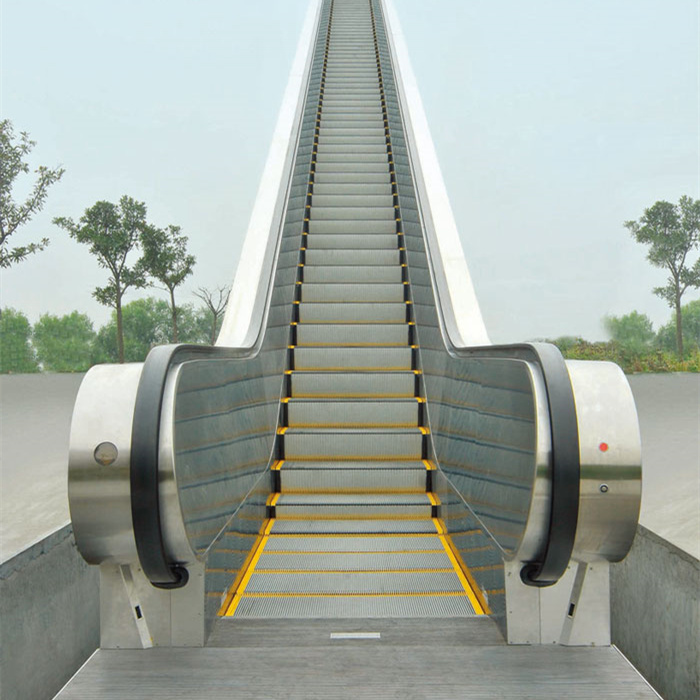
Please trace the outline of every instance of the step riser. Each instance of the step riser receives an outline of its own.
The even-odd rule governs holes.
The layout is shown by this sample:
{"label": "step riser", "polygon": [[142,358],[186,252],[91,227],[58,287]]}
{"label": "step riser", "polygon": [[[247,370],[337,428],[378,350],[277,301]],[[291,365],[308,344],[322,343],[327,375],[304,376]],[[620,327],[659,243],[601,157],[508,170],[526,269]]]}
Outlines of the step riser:
{"label": "step riser", "polygon": [[331,233],[330,234],[311,233],[305,237],[307,250],[353,250],[364,251],[387,250],[398,251],[400,237],[396,233],[386,234],[359,234],[355,235]]}
{"label": "step riser", "polygon": [[376,324],[365,325],[355,324],[340,325],[336,324],[298,324],[296,332],[296,346],[315,345],[380,344],[407,345],[409,340],[409,327],[402,324],[390,324],[386,325]]}
{"label": "step riser", "polygon": [[384,506],[328,506],[276,506],[276,517],[282,519],[287,518],[294,519],[311,518],[390,518],[400,519],[419,518],[431,518],[431,506],[406,506],[402,507]]}
{"label": "step riser", "polygon": [[319,196],[359,195],[366,196],[392,196],[392,190],[391,185],[387,183],[368,184],[354,183],[345,184],[341,183],[337,184],[329,184],[315,183],[313,189],[314,197]]}
{"label": "step riser", "polygon": [[285,471],[283,468],[280,472],[282,492],[305,492],[309,493],[327,491],[350,491],[357,490],[380,493],[388,490],[408,492],[425,492],[426,486],[426,471],[414,470],[344,470],[340,469],[326,470],[295,470]]}
{"label": "step riser", "polygon": [[305,460],[310,459],[379,459],[421,459],[423,455],[423,436],[419,434],[406,434],[399,438],[394,434],[329,434],[319,433],[313,434],[292,434],[288,433],[283,436],[283,449],[285,459]]}
{"label": "step riser", "polygon": [[340,272],[337,267],[348,266],[357,266],[365,268],[377,266],[385,266],[389,267],[401,265],[401,257],[399,249],[382,251],[344,250],[334,251],[310,249],[306,253],[305,261],[306,269],[316,266],[320,267],[325,266],[334,267],[336,272]]}
{"label": "step riser", "polygon": [[362,323],[375,322],[386,323],[393,322],[397,323],[406,322],[407,318],[406,304],[396,303],[321,303],[303,302],[298,305],[300,322],[357,322]]}
{"label": "step riser", "polygon": [[309,223],[309,234],[319,233],[320,234],[336,233],[341,234],[358,234],[362,235],[377,234],[392,234],[396,235],[396,222],[392,220],[349,220],[345,221],[329,220],[325,221],[317,219],[312,219]]}
{"label": "step riser", "polygon": [[387,266],[374,265],[362,266],[353,266],[348,264],[335,266],[314,265],[307,257],[304,269],[304,284],[313,283],[352,283],[403,284],[403,271],[399,265]]}
{"label": "step riser", "polygon": [[321,221],[331,221],[336,224],[355,223],[359,220],[364,224],[371,222],[378,222],[387,221],[395,228],[396,211],[393,206],[379,205],[381,206],[364,206],[360,205],[352,206],[329,206],[313,205],[310,213],[311,224]]}
{"label": "step riser", "polygon": [[318,348],[298,347],[293,350],[294,370],[325,369],[341,369],[345,370],[358,369],[401,369],[408,370],[413,369],[413,352],[411,348]]}
{"label": "step riser", "polygon": [[405,284],[377,284],[367,283],[359,279],[356,284],[337,284],[325,283],[318,284],[304,283],[301,290],[301,302],[308,302],[327,303],[346,302],[350,303],[369,302],[389,302],[398,303],[404,301],[406,295]]}
{"label": "step riser", "polygon": [[397,425],[418,427],[419,405],[417,401],[408,402],[371,400],[359,401],[318,401],[320,402],[290,400],[287,407],[288,425],[292,427],[297,426],[326,426],[349,427],[361,425],[366,426],[393,426]]}
{"label": "step riser", "polygon": [[416,380],[414,373],[392,373],[380,377],[380,373],[346,375],[339,373],[333,375],[329,373],[320,376],[310,373],[298,373],[291,375],[291,397],[348,397],[399,397],[406,398],[416,396]]}

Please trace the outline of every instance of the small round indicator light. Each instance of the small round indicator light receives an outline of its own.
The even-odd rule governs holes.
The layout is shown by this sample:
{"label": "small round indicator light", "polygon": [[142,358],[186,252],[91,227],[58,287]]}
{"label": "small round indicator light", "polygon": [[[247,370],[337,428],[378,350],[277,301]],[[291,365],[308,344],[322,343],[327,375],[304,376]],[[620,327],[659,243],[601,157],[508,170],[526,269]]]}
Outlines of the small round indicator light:
{"label": "small round indicator light", "polygon": [[118,449],[112,442],[103,442],[98,444],[94,451],[94,458],[97,463],[103,466],[108,466],[115,462],[118,456]]}
{"label": "small round indicator light", "polygon": [[609,447],[608,443],[604,442],[601,442],[598,447],[601,452],[607,452],[609,448]]}

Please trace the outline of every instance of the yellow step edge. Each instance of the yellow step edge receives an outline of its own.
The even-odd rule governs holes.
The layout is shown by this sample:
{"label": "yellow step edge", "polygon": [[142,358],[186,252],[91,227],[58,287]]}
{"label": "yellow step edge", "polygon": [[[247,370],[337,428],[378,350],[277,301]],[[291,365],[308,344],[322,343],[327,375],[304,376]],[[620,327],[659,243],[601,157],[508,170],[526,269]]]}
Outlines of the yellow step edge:
{"label": "yellow step edge", "polygon": [[274,523],[274,519],[268,519],[263,524],[262,531],[258,541],[251,551],[241,567],[238,575],[231,586],[227,595],[219,611],[219,616],[229,616],[233,615],[240,601],[241,596],[245,589],[268,540],[270,531]]}
{"label": "yellow step edge", "polygon": [[463,561],[458,551],[454,546],[444,526],[437,518],[433,518],[436,529],[447,554],[450,559],[466,593],[475,611],[478,615],[487,615],[491,613],[488,604],[476,582],[471,575],[468,568]]}

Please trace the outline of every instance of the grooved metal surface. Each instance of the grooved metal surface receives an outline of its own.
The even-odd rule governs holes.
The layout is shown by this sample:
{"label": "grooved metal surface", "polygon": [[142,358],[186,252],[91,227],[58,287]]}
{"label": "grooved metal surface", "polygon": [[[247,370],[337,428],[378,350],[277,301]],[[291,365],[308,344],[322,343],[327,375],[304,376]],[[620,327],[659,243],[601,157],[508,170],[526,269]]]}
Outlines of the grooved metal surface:
{"label": "grooved metal surface", "polygon": [[281,492],[300,491],[314,492],[339,490],[350,491],[382,492],[387,490],[425,492],[426,484],[426,473],[424,469],[385,469],[378,467],[367,469],[342,469],[343,462],[338,462],[331,468],[280,470]]}
{"label": "grooved metal surface", "polygon": [[378,494],[321,494],[317,495],[305,494],[282,494],[277,502],[277,506],[286,505],[319,505],[323,504],[334,505],[364,505],[368,506],[379,505],[430,505],[430,501],[426,494],[392,494],[388,493]]}
{"label": "grooved metal surface", "polygon": [[448,617],[469,617],[474,615],[474,611],[465,595],[419,596],[404,595],[388,596],[348,596],[326,597],[307,595],[309,596],[261,597],[243,597],[237,611],[237,618],[352,618],[360,617],[364,618],[425,617],[435,618]]}
{"label": "grooved metal surface", "polygon": [[426,517],[406,520],[379,519],[359,520],[330,519],[326,520],[275,520],[271,530],[272,534],[374,534],[389,533],[400,534],[423,533],[435,534],[436,530],[432,521]]}
{"label": "grooved metal surface", "polygon": [[[379,573],[374,571],[368,571],[347,573],[327,572],[320,575],[300,573],[277,573],[271,574],[257,573],[252,576],[246,590],[246,594],[256,593],[315,594],[391,594],[435,592],[439,593],[451,592],[456,593],[462,591],[462,585],[454,571],[428,572],[420,571]],[[448,559],[446,563],[448,569],[450,564]]]}
{"label": "grooved metal surface", "polygon": [[388,460],[378,461],[374,460],[354,461],[348,460],[335,462],[331,461],[307,461],[285,460],[281,466],[281,471],[292,470],[320,469],[339,470],[348,470],[352,469],[361,470],[375,470],[379,471],[394,470],[405,470],[409,469],[424,472],[425,466],[422,461],[414,460],[408,460],[392,461]]}
{"label": "grooved metal surface", "polygon": [[265,549],[265,553],[290,552],[379,552],[383,553],[392,552],[417,551],[443,551],[443,546],[439,537],[435,536],[361,536],[351,537],[337,536],[332,538],[328,537],[313,537],[277,536],[271,535]]}
{"label": "grooved metal surface", "polygon": [[[385,303],[378,303],[369,299],[365,301],[349,301],[342,303],[321,303],[310,301],[302,301],[299,305],[299,317],[301,322],[357,322],[361,323],[372,322],[393,322],[406,323],[406,303],[388,299]],[[402,292],[404,287],[399,286]]]}
{"label": "grooved metal surface", "polygon": [[[357,700],[358,696],[381,700],[405,700],[409,698],[496,700],[562,700],[658,700],[658,696],[615,648],[583,648],[506,646],[499,641],[492,622],[483,618],[445,619],[380,619],[376,617],[347,620],[219,620],[214,636],[221,646],[200,649],[98,650],[62,692],[59,700],[201,700],[283,698],[290,700]],[[380,640],[330,640],[330,632],[349,631],[380,631]]]}
{"label": "grooved metal surface", "polygon": [[440,552],[418,551],[407,553],[384,552],[358,553],[351,552],[339,554],[326,552],[297,554],[262,554],[256,567],[256,573],[267,570],[324,571],[399,571],[429,569],[451,569],[451,573],[455,574],[448,557],[444,550]]}
{"label": "grooved metal surface", "polygon": [[337,400],[323,399],[312,401],[301,399],[291,399],[288,404],[288,422],[290,427],[305,425],[324,425],[328,427],[354,424],[368,426],[389,425],[418,426],[418,402],[414,399]]}

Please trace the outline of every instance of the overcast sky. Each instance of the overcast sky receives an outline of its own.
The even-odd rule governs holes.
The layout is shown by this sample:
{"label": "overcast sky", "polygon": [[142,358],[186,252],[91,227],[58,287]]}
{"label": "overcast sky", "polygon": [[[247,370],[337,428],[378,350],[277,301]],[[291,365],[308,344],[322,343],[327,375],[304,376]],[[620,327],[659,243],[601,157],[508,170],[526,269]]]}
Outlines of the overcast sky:
{"label": "overcast sky", "polygon": [[[603,338],[602,316],[637,310],[649,314],[657,327],[668,320],[671,311],[650,292],[666,276],[645,262],[645,252],[621,225],[661,198],[674,201],[684,194],[700,198],[698,114],[698,4],[696,0],[529,0],[395,0],[481,307],[493,341],[502,342],[572,334],[594,339]],[[21,309],[34,321],[42,313],[85,312],[100,326],[110,314],[89,296],[107,278],[87,251],[50,223],[55,215],[78,217],[97,200],[117,201],[123,193],[146,202],[152,223],[181,225],[198,260],[194,275],[180,293],[180,302],[193,302],[192,289],[229,283],[236,265],[307,4],[305,0],[267,0],[262,4],[235,0],[121,0],[2,0],[2,115],[37,141],[31,165],[64,165],[67,174],[52,191],[43,213],[14,237],[16,244],[49,235],[51,247],[1,275],[2,305]]]}

